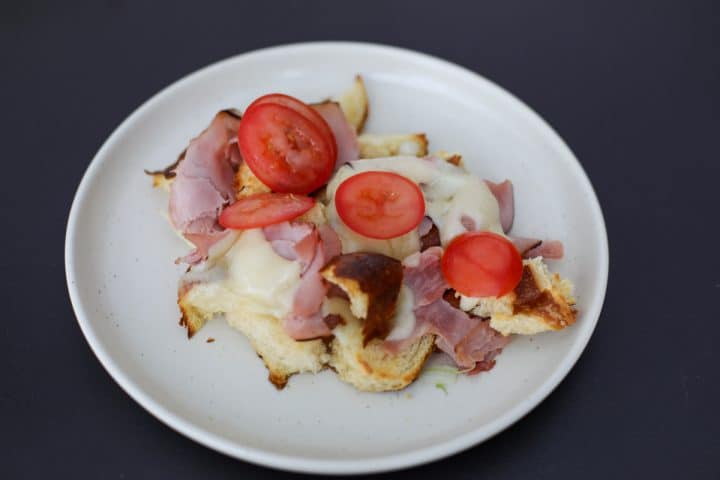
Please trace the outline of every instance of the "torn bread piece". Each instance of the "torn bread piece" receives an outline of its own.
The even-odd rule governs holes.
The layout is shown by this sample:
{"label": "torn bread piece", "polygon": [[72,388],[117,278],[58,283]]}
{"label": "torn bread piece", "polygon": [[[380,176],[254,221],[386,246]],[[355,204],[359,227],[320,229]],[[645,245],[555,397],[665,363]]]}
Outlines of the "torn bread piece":
{"label": "torn bread piece", "polygon": [[460,304],[461,308],[480,317],[490,317],[490,326],[504,335],[515,334],[529,335],[554,330],[559,330],[575,323],[577,312],[574,307],[575,301],[572,295],[573,286],[570,281],[561,278],[557,273],[551,274],[540,256],[523,261],[523,274],[520,282],[514,291],[498,298],[494,297],[478,298],[461,297]]}
{"label": "torn bread piece", "polygon": [[457,153],[453,153],[442,150],[435,152],[431,155],[438,158],[439,158],[447,162],[459,167],[464,167],[463,162],[462,156]]}
{"label": "torn bread piece", "polygon": [[272,190],[259,179],[255,175],[244,161],[240,165],[235,175],[235,189],[237,193],[236,196],[237,199],[243,198],[254,194],[270,192]]}
{"label": "torn bread piece", "polygon": [[358,136],[358,141],[360,149],[360,158],[364,159],[388,157],[402,155],[422,157],[427,155],[428,151],[428,140],[424,133],[418,133],[414,134],[363,134]]}
{"label": "torn bread piece", "polygon": [[169,193],[170,191],[170,187],[176,175],[175,171],[180,162],[184,159],[186,152],[184,149],[174,162],[163,169],[152,171],[146,170],[143,172],[152,177],[153,187],[163,190]]}
{"label": "torn bread piece", "polygon": [[[257,354],[261,357],[269,372],[268,380],[279,389],[283,388],[292,374],[305,372],[317,373],[325,367],[329,359],[326,343],[322,340],[296,341],[286,333],[280,320],[274,316],[259,314],[249,310],[226,312],[225,317],[229,324],[247,337]],[[218,295],[213,291],[215,285],[196,283],[180,289],[178,302],[182,315],[181,324],[186,326],[189,338],[195,333],[209,320],[227,310],[213,301]]]}
{"label": "torn bread piece", "polygon": [[352,86],[337,99],[345,117],[350,125],[355,129],[356,133],[360,133],[363,129],[368,116],[369,108],[369,103],[366,89],[361,75],[356,75]]}
{"label": "torn bread piece", "polygon": [[319,272],[325,280],[341,288],[347,295],[350,300],[351,311],[358,318],[364,320],[362,327],[365,345],[374,338],[384,339],[391,331],[398,298],[402,284],[403,272],[402,264],[399,260],[377,253],[370,253],[359,252],[336,256]]}
{"label": "torn bread piece", "polygon": [[340,315],[345,321],[334,329],[334,338],[330,345],[330,353],[329,366],[334,369],[340,378],[361,391],[376,392],[400,390],[406,387],[417,378],[430,354],[434,351],[435,336],[430,334],[423,336],[397,354],[390,353],[384,348],[382,339],[373,339],[364,346],[363,321],[354,316],[346,300],[338,298],[326,299],[322,313]]}

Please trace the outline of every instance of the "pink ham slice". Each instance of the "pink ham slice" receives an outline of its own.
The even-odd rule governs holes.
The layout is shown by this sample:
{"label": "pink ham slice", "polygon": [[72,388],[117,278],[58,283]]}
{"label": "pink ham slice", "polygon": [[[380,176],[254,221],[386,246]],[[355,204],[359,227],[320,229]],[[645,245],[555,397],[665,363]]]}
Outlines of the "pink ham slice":
{"label": "pink ham slice", "polygon": [[553,240],[549,240],[543,241],[539,239],[520,237],[515,237],[511,236],[510,239],[524,258],[531,258],[541,256],[547,259],[561,259],[564,255],[564,247],[561,241]]}
{"label": "pink ham slice", "polygon": [[505,233],[509,232],[512,227],[514,219],[514,199],[513,186],[511,180],[506,180],[500,183],[495,183],[485,179],[485,182],[488,187],[497,200],[499,207],[501,225]]}
{"label": "pink ham slice", "polygon": [[453,351],[446,351],[454,360],[460,366],[466,368],[474,368],[470,373],[477,373],[491,369],[495,363],[494,359],[510,341],[510,336],[504,336],[490,327],[490,321],[480,319],[476,317],[469,317],[472,325],[468,333],[464,336],[463,340],[456,344]]}
{"label": "pink ham slice", "polygon": [[242,162],[236,141],[236,133],[241,118],[232,111],[225,110],[218,113],[207,128],[197,137],[191,141],[182,159],[175,170],[175,179],[171,186],[169,202],[169,215],[173,226],[196,247],[188,256],[177,260],[192,264],[207,258],[210,247],[227,235],[217,222],[218,216],[223,207],[235,198],[234,179],[234,168]]}
{"label": "pink ham slice", "polygon": [[338,154],[335,168],[337,169],[344,164],[359,158],[359,146],[355,130],[347,121],[338,103],[334,102],[325,102],[311,105],[325,120],[331,128],[336,140]]}
{"label": "pink ham slice", "polygon": [[320,269],[331,259],[340,253],[340,240],[332,229],[325,225],[318,227],[308,222],[284,222],[265,227],[263,231],[266,238],[271,244],[277,254],[289,260],[298,261],[301,265],[301,281],[293,300],[293,309],[290,315],[284,319],[284,330],[295,340],[307,340],[330,335],[332,322],[326,322],[321,313],[321,307],[328,288],[319,273]]}
{"label": "pink ham slice", "polygon": [[403,261],[403,282],[413,293],[415,302],[415,306],[423,306],[433,302],[442,297],[443,294],[449,287],[442,274],[440,267],[440,261],[443,251],[441,247],[434,246],[427,249],[421,253],[416,253],[409,256]]}
{"label": "pink ham slice", "polygon": [[443,250],[439,247],[431,247],[423,252],[414,254],[405,259],[403,280],[406,286],[412,290],[414,296],[416,324],[412,334],[404,340],[385,342],[385,347],[388,351],[396,353],[402,350],[425,334],[435,334],[437,347],[452,357],[456,364],[461,368],[470,370],[474,373],[492,368],[495,357],[509,341],[509,337],[504,337],[489,326],[489,322],[476,317],[472,317],[452,305],[442,298],[445,291],[449,288],[441,272],[440,261]]}
{"label": "pink ham slice", "polygon": [[417,228],[419,236],[422,237],[430,233],[431,230],[434,225],[432,221],[429,216],[424,216]]}
{"label": "pink ham slice", "polygon": [[415,308],[416,324],[414,331],[406,340],[384,342],[388,351],[396,353],[401,351],[422,336],[428,334],[433,334],[437,335],[436,346],[451,357],[458,367],[469,370],[473,373],[488,370],[494,366],[494,359],[509,342],[511,337],[505,337],[489,326],[489,321],[470,316],[461,310],[454,307],[441,298],[429,304]]}

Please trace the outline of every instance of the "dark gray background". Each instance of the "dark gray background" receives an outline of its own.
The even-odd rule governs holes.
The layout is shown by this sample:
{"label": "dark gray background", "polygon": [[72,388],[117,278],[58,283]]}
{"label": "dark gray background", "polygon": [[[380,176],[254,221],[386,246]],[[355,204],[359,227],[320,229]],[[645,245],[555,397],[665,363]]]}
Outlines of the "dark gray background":
{"label": "dark gray background", "polygon": [[0,322],[0,478],[266,478],[290,475],[233,460],[198,445],[167,428],[131,400],[99,365],[78,329],[66,293],[63,263],[64,230],[72,195],[88,163],[105,138],[139,104],[176,79],[211,62],[260,47],[297,41],[331,39],[364,40],[403,46],[437,55],[475,70],[515,93],[549,121],[574,150],[594,184],[606,215],[611,251],[610,281],[604,311],[593,338],[578,364],[553,394],[524,419],[490,441],[444,461],[400,473],[392,477],[590,479],[612,476],[650,478],[720,478],[720,430],[719,405],[720,263],[717,250],[720,113],[720,8],[713,1],[424,2],[293,2],[236,0],[220,3],[103,1],[84,4],[5,2],[0,7],[0,109],[2,144],[0,295],[3,312]]}

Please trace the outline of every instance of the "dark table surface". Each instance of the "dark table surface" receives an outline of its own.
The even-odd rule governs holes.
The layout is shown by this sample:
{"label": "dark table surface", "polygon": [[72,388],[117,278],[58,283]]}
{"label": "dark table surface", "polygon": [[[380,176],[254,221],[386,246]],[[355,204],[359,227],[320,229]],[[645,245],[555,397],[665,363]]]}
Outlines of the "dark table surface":
{"label": "dark table surface", "polygon": [[486,443],[442,461],[391,475],[395,478],[605,478],[720,478],[720,260],[717,252],[720,167],[720,6],[712,1],[417,2],[202,2],[130,2],[110,0],[69,5],[64,2],[2,2],[0,9],[0,107],[3,175],[0,202],[4,231],[1,237],[0,294],[4,311],[0,328],[0,364],[5,372],[0,387],[0,473],[1,478],[262,478],[291,476],[223,456],[182,437],[149,415],[123,392],[97,362],[77,326],[65,286],[63,254],[65,224],[73,193],[88,163],[105,138],[140,103],[176,79],[211,62],[263,46],[308,40],[337,39],[371,41],[416,49],[454,61],[484,75],[515,93],[549,121],[574,150],[595,186],[605,214],[610,238],[610,279],[604,310],[596,331],[580,361],[553,394],[524,419]]}

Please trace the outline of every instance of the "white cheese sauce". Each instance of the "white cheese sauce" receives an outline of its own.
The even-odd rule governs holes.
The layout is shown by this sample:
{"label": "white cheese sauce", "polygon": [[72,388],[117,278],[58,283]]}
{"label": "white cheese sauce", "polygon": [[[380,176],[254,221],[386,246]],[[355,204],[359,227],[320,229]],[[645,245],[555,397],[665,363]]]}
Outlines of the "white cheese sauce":
{"label": "white cheese sauce", "polygon": [[460,167],[451,164],[441,159],[399,156],[382,158],[357,160],[341,167],[328,184],[327,191],[328,220],[341,239],[344,253],[359,251],[381,253],[401,260],[420,249],[420,238],[416,229],[402,236],[388,240],[371,239],[356,233],[343,224],[337,213],[334,203],[335,192],[341,183],[355,174],[370,171],[390,171],[401,175],[417,183],[423,192],[426,204],[426,215],[430,217],[439,230],[442,246],[446,245],[456,236],[466,231],[462,218],[471,219],[477,230],[487,230],[503,234],[499,219],[499,205],[484,181]]}
{"label": "white cheese sauce", "polygon": [[188,293],[193,296],[192,303],[202,306],[209,311],[242,314],[242,312],[267,315],[280,319],[285,318],[292,310],[294,296],[300,282],[301,267],[299,262],[287,260],[279,256],[265,238],[261,229],[252,229],[241,232],[236,241],[214,267],[206,271],[190,272],[183,277],[184,282],[201,282]]}
{"label": "white cheese sauce", "polygon": [[406,286],[402,285],[397,302],[393,328],[388,335],[386,340],[401,340],[409,337],[415,328],[416,320],[414,313],[414,296],[412,290]]}

